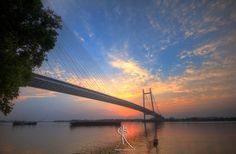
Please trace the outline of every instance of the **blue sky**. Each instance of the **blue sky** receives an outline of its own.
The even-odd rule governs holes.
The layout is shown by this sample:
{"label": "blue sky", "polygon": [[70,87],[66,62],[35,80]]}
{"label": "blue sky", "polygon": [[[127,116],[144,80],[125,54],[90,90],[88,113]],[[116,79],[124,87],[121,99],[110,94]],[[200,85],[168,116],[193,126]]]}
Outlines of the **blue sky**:
{"label": "blue sky", "polygon": [[[56,46],[48,56],[48,61],[36,72],[103,92],[141,104],[141,89],[152,87],[158,101],[159,109],[163,115],[180,117],[193,116],[235,116],[236,102],[236,50],[236,3],[232,1],[217,0],[213,1],[168,0],[164,1],[157,0],[153,1],[137,0],[90,0],[86,1],[78,0],[45,0],[44,5],[54,10],[63,19],[63,28],[59,32],[59,37]],[[23,88],[20,96],[16,101],[15,110],[6,118],[11,119],[17,118],[48,119],[93,118],[124,117],[140,117],[140,113],[112,105],[56,93],[30,88]],[[49,114],[43,117],[40,113]],[[33,114],[28,110],[36,110]],[[43,107],[38,107],[41,101]],[[89,116],[84,111],[91,112]],[[51,104],[56,105],[51,108]],[[65,114],[57,114],[59,112]]]}

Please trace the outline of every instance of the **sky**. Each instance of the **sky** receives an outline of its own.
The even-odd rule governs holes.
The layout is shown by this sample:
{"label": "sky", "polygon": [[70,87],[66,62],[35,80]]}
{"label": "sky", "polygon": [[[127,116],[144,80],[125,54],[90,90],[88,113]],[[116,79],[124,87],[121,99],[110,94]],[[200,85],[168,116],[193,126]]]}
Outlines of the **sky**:
{"label": "sky", "polygon": [[[222,116],[236,116],[236,7],[236,2],[228,0],[203,0],[192,1],[188,0],[167,0],[163,1],[157,0],[89,0],[85,1],[79,0],[43,0],[44,6],[51,9],[62,18],[63,24],[62,30],[58,30],[59,35],[55,47],[48,55],[48,61],[44,62],[41,68],[35,70],[34,72],[95,90],[142,105],[142,88],[146,91],[151,87],[156,100],[155,109],[165,117]],[[127,108],[92,100],[24,86],[21,90],[20,96],[16,99],[13,111],[6,117],[1,114],[0,119],[11,120],[59,120],[82,119],[123,118],[142,118],[142,113]]]}

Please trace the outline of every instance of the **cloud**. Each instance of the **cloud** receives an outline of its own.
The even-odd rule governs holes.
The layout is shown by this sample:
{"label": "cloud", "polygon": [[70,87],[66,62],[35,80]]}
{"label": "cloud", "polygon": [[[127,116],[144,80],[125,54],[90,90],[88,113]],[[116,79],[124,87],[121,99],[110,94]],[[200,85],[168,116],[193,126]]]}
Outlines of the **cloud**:
{"label": "cloud", "polygon": [[[135,91],[139,91],[140,94],[140,87],[142,87],[149,82],[151,82],[155,80],[159,80],[159,73],[161,72],[157,71],[154,75],[149,70],[142,66],[142,63],[130,57],[129,54],[132,51],[129,51],[129,46],[128,42],[125,42],[123,46],[120,48],[114,48],[114,47],[110,49],[107,56],[107,60],[110,65],[115,72],[114,74],[110,75],[110,78],[112,78],[112,81],[115,86],[120,90],[120,92],[119,96],[123,97],[124,96],[133,95],[131,96],[137,95]],[[150,49],[151,51],[151,47],[144,45],[144,49],[149,51]]]}
{"label": "cloud", "polygon": [[[113,84],[122,91],[121,95],[115,94],[116,96],[137,102],[140,104],[142,99],[141,92],[142,88],[147,89],[152,88],[153,92],[157,98],[160,110],[163,111],[164,115],[171,115],[173,112],[173,106],[176,107],[179,113],[183,113],[192,107],[202,106],[204,102],[209,109],[214,106],[214,102],[223,103],[231,102],[231,106],[236,97],[236,74],[235,67],[236,69],[235,40],[236,42],[235,34],[231,32],[231,34],[217,39],[196,48],[190,51],[182,52],[179,57],[185,62],[179,67],[185,67],[184,72],[177,75],[171,75],[164,79],[156,78],[154,74],[153,74],[143,67],[140,62],[126,56],[121,57],[114,53],[110,55],[109,61],[111,66],[119,70],[118,74],[112,76]],[[198,64],[191,62],[186,62],[183,60],[188,60],[187,57],[197,56],[201,57],[207,55],[209,56],[205,59],[203,59]],[[128,93],[130,96],[126,97]],[[194,109],[191,110],[195,112]]]}
{"label": "cloud", "polygon": [[84,44],[85,40],[75,29],[73,32],[76,37],[77,37],[82,44],[83,42]]}
{"label": "cloud", "polygon": [[[168,29],[168,31],[173,31],[178,34],[182,33],[185,39],[192,37],[193,38],[197,38],[211,32],[220,31],[224,29],[229,29],[230,22],[227,16],[231,14],[236,11],[231,6],[232,1],[199,1],[197,2],[193,1],[189,2],[173,1],[168,1],[166,2],[158,2],[156,9],[152,11],[152,16],[149,18],[152,24],[151,24],[153,28],[157,29],[160,27],[153,23],[158,23],[162,29],[160,30]],[[160,18],[162,22],[154,22],[157,16],[160,21]],[[183,39],[178,35],[174,35],[179,39]],[[172,10],[167,12],[166,10]],[[164,21],[165,25],[162,25]]]}
{"label": "cloud", "polygon": [[236,22],[236,12],[234,12],[230,14],[230,17],[232,21]]}
{"label": "cloud", "polygon": [[152,27],[152,28],[157,30],[161,30],[161,27],[159,23],[156,19],[149,16],[148,19],[149,17],[149,23]]}
{"label": "cloud", "polygon": [[195,33],[193,32],[188,31],[184,32],[185,39],[186,38],[187,38],[193,35]]}
{"label": "cloud", "polygon": [[[236,56],[232,56],[233,48],[232,43],[233,45],[235,41],[233,33],[232,35],[221,38],[221,39],[212,41],[192,50],[181,54],[180,58],[184,59],[188,57],[210,55],[209,57],[201,62],[200,66],[194,66],[194,63],[186,63],[185,70],[182,74],[169,76],[165,79],[160,79],[158,75],[152,73],[142,66],[140,62],[129,57],[128,44],[126,42],[125,48],[117,49],[112,48],[108,55],[108,61],[111,67],[117,70],[114,74],[110,75],[111,80],[105,80],[103,81],[105,89],[110,89],[112,95],[121,98],[129,100],[140,105],[142,104],[142,88],[146,89],[151,88],[157,99],[161,110],[166,110],[166,114],[170,114],[170,110],[165,108],[171,104],[179,104],[179,108],[192,103],[195,104],[201,102],[207,103],[210,107],[210,102],[218,101],[231,100],[236,97],[235,94],[235,85],[236,71],[234,71],[236,66]],[[113,84],[116,90],[109,88]]]}
{"label": "cloud", "polygon": [[120,93],[117,95],[123,98],[126,97],[126,98],[129,97],[130,98],[135,96],[136,94],[137,96],[137,91],[140,91],[140,87],[144,86],[145,83],[149,82],[154,79],[154,76],[146,69],[140,66],[140,64],[136,61],[132,59],[125,57],[127,58],[122,58],[118,56],[112,55],[110,53],[109,58],[109,63],[113,68],[118,69],[118,73],[117,73],[110,77],[112,77],[113,84],[120,90]]}
{"label": "cloud", "polygon": [[215,51],[216,47],[217,47],[215,43],[209,43],[204,45],[200,47],[198,47],[198,48],[191,51],[185,51],[181,52],[179,56],[180,58],[181,59],[182,59],[195,56],[204,56],[211,53],[211,52]]}
{"label": "cloud", "polygon": [[[153,87],[159,99],[159,102],[163,108],[166,112],[172,112],[167,108],[168,104],[176,104],[180,107],[183,107],[183,112],[189,105],[196,106],[200,105],[204,102],[209,108],[214,106],[214,102],[225,103],[225,104],[230,102],[236,104],[235,100],[236,98],[236,70],[235,72],[236,65],[235,42],[236,40],[234,32],[230,35],[211,41],[215,43],[206,44],[196,49],[189,52],[185,52],[182,58],[194,56],[195,55],[200,56],[208,54],[211,52],[211,55],[200,63],[200,66],[196,65],[195,67],[193,63],[186,66],[185,70],[182,74],[178,75],[169,76],[168,79],[159,83],[153,83],[153,85],[148,85]],[[174,88],[167,88],[172,87]]]}
{"label": "cloud", "polygon": [[44,90],[30,87],[25,88],[27,87],[22,88],[24,87],[20,88],[20,95],[21,96],[17,97],[17,101],[24,101],[29,99],[42,98],[54,97],[56,96],[56,92]]}
{"label": "cloud", "polygon": [[139,64],[135,61],[131,59],[120,59],[116,57],[113,57],[111,61],[110,62],[110,63],[112,67],[120,69],[122,72],[123,73],[129,76],[135,77],[136,78],[141,81],[143,81],[143,82],[151,79],[152,78],[153,78],[151,74],[145,69],[139,66]]}

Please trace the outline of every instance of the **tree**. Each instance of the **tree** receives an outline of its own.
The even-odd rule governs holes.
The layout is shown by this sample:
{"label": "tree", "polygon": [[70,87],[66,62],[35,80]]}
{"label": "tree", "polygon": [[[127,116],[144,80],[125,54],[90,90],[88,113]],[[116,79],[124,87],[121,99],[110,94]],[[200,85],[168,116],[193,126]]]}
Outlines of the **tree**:
{"label": "tree", "polygon": [[6,116],[12,110],[13,104],[12,100],[19,95],[19,87],[28,85],[26,84],[31,80],[32,71],[35,67],[39,67],[46,58],[47,53],[54,47],[56,40],[58,34],[56,30],[61,27],[61,18],[55,14],[52,10],[44,8],[42,2],[39,0],[2,0],[0,3],[0,109]]}

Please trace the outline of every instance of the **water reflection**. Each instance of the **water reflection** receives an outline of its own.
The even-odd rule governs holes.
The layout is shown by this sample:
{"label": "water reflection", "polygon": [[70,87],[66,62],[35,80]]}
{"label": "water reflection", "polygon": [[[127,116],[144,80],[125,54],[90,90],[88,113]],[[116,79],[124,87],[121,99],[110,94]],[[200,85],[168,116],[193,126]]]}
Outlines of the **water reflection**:
{"label": "water reflection", "polygon": [[[129,143],[135,147],[135,151],[118,152],[124,154],[146,154],[150,153],[157,154],[196,153],[207,154],[211,153],[218,154],[225,153],[232,154],[236,153],[236,122],[219,122],[211,123],[207,122],[203,123],[197,122],[199,123],[166,123],[158,124],[147,122],[148,123],[134,122],[125,122],[124,124],[127,128],[129,133],[126,136]],[[60,153],[64,154],[87,153],[117,153],[114,149],[120,141],[120,137],[117,131],[117,127],[79,127],[75,129],[70,129],[69,123],[38,123],[38,125],[34,127],[12,127],[12,125],[7,123],[4,124],[0,123],[0,154],[23,154],[28,153],[47,154]]]}
{"label": "water reflection", "polygon": [[[158,146],[159,142],[157,134],[158,129],[158,125],[160,127],[162,123],[154,122],[151,124],[153,125],[153,129],[152,130],[154,133],[153,132],[154,136],[152,140],[151,138],[151,140],[146,142],[148,143],[147,145],[148,153],[149,153],[153,150],[151,149],[155,149],[156,153],[158,153]],[[145,139],[146,138],[148,140],[148,133],[149,135],[147,128],[147,122],[142,123],[144,124]]]}

